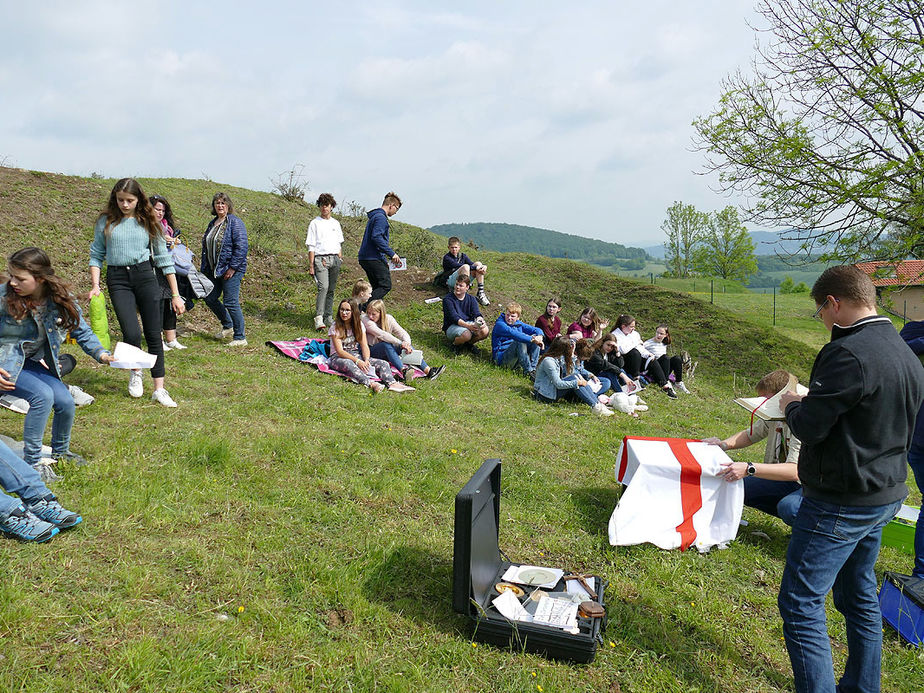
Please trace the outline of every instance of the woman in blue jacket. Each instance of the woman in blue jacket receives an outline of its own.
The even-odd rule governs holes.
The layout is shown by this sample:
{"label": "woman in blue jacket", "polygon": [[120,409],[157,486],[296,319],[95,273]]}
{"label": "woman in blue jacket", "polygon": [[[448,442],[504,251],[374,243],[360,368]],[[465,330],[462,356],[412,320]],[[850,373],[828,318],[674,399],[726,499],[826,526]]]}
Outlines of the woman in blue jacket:
{"label": "woman in blue jacket", "polygon": [[206,303],[220,321],[223,329],[217,335],[220,340],[233,337],[227,346],[246,346],[245,325],[239,297],[240,285],[247,266],[248,242],[246,228],[243,221],[233,213],[233,205],[229,197],[222,191],[213,196],[212,207],[214,217],[208,225],[202,243],[201,272],[214,281],[214,289],[205,299]]}
{"label": "woman in blue jacket", "polygon": [[[574,355],[575,341],[567,337],[558,336],[554,339],[549,348],[541,358],[537,366],[532,396],[543,403],[553,403],[569,395],[576,395],[579,400],[591,407],[594,413],[603,416],[612,416],[614,412],[598,401],[598,393],[603,395],[609,388],[611,383],[605,378],[598,378],[574,363]],[[599,383],[599,388],[595,391],[591,383]]]}
{"label": "woman in blue jacket", "polygon": [[41,462],[42,441],[49,416],[54,411],[51,444],[53,458],[71,458],[83,463],[83,459],[70,452],[69,444],[76,406],[67,387],[60,379],[58,358],[61,345],[69,332],[86,353],[101,363],[110,363],[112,358],[86,323],[67,283],[55,275],[48,256],[39,248],[27,247],[9,257],[9,281],[0,286],[0,389],[26,400],[30,406],[25,418],[23,437],[23,459],[47,477],[55,476]]}

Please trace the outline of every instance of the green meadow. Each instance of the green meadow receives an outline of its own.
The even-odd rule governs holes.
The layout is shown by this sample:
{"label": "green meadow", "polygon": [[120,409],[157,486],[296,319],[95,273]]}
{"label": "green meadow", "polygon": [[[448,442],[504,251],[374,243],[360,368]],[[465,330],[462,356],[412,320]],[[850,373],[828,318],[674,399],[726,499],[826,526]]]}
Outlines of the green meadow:
{"label": "green meadow", "polygon": [[[749,393],[762,373],[784,366],[806,379],[825,330],[811,321],[812,301],[803,295],[778,302],[777,324],[742,309],[756,294],[705,296],[627,280],[588,265],[518,253],[476,253],[489,266],[487,319],[493,323],[505,302],[517,299],[532,322],[552,294],[562,297],[566,324],[587,304],[612,321],[621,312],[635,315],[646,338],[660,321],[670,324],[677,345],[699,362],[687,396],[672,402],[658,392],[644,393],[651,409],[636,420],[621,414],[604,420],[575,405],[544,406],[531,400],[529,380],[492,366],[486,357],[452,356],[440,334],[441,308],[424,304],[444,241],[410,224],[393,222],[393,244],[399,252],[434,264],[395,274],[387,305],[431,364],[449,366],[437,381],[420,380],[416,393],[379,395],[276,354],[264,341],[311,335],[315,290],[306,269],[305,228],[317,209],[267,194],[200,180],[142,179],[145,192],[166,195],[191,248],[198,253],[213,192],[226,191],[249,229],[252,249],[242,291],[249,347],[230,350],[211,336],[220,326],[202,302],[179,321],[186,350],[167,353],[167,387],[180,406],[170,411],[151,402],[148,375],[143,400],[129,398],[125,373],[98,365],[73,346],[80,366],[68,379],[98,398],[78,411],[71,447],[91,461],[87,467],[66,467],[54,489],[66,506],[81,510],[85,523],[41,546],[0,540],[0,691],[786,691],[793,685],[775,602],[789,534],[783,522],[745,508],[746,525],[730,548],[705,555],[642,546],[614,548],[607,543],[607,522],[620,493],[612,469],[623,436],[725,436],[747,425],[747,415],[731,398]],[[594,573],[608,581],[609,624],[595,662],[581,666],[474,643],[468,622],[451,608],[454,496],[485,459],[503,460],[499,545],[512,560]],[[26,245],[41,245],[79,292],[89,290],[87,263],[92,226],[114,182],[0,168],[0,251],[5,256]],[[885,632],[882,689],[895,692],[922,688],[924,655]],[[343,296],[363,273],[355,258],[365,220],[345,216],[345,266],[337,292]],[[843,619],[830,605],[829,618],[836,667],[843,668],[846,651]],[[911,557],[885,547],[876,569],[910,572]],[[20,438],[22,417],[0,409],[0,433]],[[762,449],[736,452],[735,459],[759,461]],[[413,200],[407,200],[398,217],[413,220]],[[922,500],[914,488],[908,503]]]}

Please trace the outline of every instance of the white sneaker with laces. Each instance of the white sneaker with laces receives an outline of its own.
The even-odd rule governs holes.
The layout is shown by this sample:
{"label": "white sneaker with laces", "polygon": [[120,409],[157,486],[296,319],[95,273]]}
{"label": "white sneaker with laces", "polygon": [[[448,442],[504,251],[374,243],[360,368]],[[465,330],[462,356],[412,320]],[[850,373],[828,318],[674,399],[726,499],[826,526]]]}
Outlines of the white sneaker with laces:
{"label": "white sneaker with laces", "polygon": [[247,339],[235,339],[231,341],[225,346],[233,347],[244,346],[248,345]]}
{"label": "white sneaker with laces", "polygon": [[163,388],[158,388],[152,394],[151,399],[165,407],[176,408],[177,404],[170,396],[168,392]]}
{"label": "white sneaker with laces", "polygon": [[164,354],[172,349],[166,341],[163,341],[163,348]]}
{"label": "white sneaker with laces", "polygon": [[95,398],[87,393],[78,386],[68,385],[68,389],[76,406],[78,407],[92,404],[95,400]]}
{"label": "white sneaker with laces", "polygon": [[477,299],[481,304],[483,306],[489,306],[490,302],[485,292],[481,291],[477,293]]}
{"label": "white sneaker with laces", "polygon": [[593,412],[599,416],[606,417],[613,416],[614,412],[603,404],[598,403],[592,407]]}
{"label": "white sneaker with laces", "polygon": [[176,339],[169,342],[166,342],[166,346],[172,349],[181,350],[189,348],[183,345]]}
{"label": "white sneaker with laces", "polygon": [[314,319],[314,325],[315,329],[319,330],[323,330],[325,328],[324,319],[322,315],[316,315]]}
{"label": "white sneaker with laces", "polygon": [[676,390],[683,393],[687,394],[691,394],[691,393],[684,383],[685,382],[681,381],[676,383]]}
{"label": "white sneaker with laces", "polygon": [[130,372],[130,378],[128,388],[129,394],[134,398],[140,398],[143,394],[143,388],[142,371],[138,369],[132,369]]}

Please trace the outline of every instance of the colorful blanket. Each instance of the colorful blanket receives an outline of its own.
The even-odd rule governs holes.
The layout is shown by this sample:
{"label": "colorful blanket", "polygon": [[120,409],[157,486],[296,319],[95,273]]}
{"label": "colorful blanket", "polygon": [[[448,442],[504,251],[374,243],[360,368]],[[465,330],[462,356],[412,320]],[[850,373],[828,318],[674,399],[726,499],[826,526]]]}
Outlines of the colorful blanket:
{"label": "colorful blanket", "polygon": [[[344,373],[330,367],[328,363],[329,339],[317,339],[309,337],[301,337],[291,341],[267,341],[266,345],[276,349],[282,355],[314,366],[322,373],[335,375],[343,377],[349,377]],[[425,376],[419,368],[413,368],[409,375],[411,379]],[[401,373],[392,366],[392,373],[397,376]],[[379,380],[377,376],[373,374],[369,377],[373,380]]]}

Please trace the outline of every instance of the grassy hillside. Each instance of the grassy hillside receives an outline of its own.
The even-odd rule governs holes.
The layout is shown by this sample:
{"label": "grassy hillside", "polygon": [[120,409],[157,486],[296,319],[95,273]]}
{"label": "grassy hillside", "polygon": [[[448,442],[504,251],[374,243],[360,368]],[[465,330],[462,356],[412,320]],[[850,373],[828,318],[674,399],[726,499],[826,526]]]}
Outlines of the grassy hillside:
{"label": "grassy hillside", "polygon": [[[78,411],[71,447],[91,460],[89,467],[67,469],[55,492],[84,515],[85,524],[41,547],[0,540],[0,691],[121,691],[487,690],[498,691],[786,691],[792,683],[775,602],[789,532],[779,521],[746,509],[747,526],[729,549],[707,555],[608,546],[605,526],[619,494],[613,479],[614,456],[624,435],[693,437],[730,434],[747,423],[731,396],[749,391],[758,376],[774,367],[785,366],[806,377],[814,349],[682,293],[620,279],[588,265],[521,254],[478,253],[489,266],[488,292],[495,303],[517,298],[532,321],[552,293],[562,296],[569,321],[588,303],[610,318],[627,311],[637,315],[645,336],[663,319],[700,364],[690,395],[672,403],[656,392],[646,396],[652,409],[640,419],[591,417],[574,405],[543,406],[529,399],[529,381],[477,359],[451,356],[439,334],[440,310],[424,304],[437,265],[394,274],[396,286],[386,301],[432,364],[448,364],[446,374],[406,395],[378,395],[274,354],[262,342],[310,334],[315,291],[305,269],[304,231],[315,209],[210,181],[143,180],[146,192],[167,195],[194,250],[208,219],[207,204],[216,190],[229,192],[255,244],[242,290],[250,347],[231,351],[208,336],[218,325],[201,303],[182,319],[188,351],[167,353],[167,385],[180,407],[172,411],[126,396],[127,378],[82,356],[70,380],[98,397],[96,403]],[[466,621],[451,611],[453,497],[485,458],[503,459],[500,546],[515,560],[597,573],[609,581],[610,626],[595,664],[579,667],[472,643]],[[85,291],[91,226],[113,183],[0,168],[0,253],[7,255],[27,243],[47,247],[62,273]],[[924,660],[886,634],[883,690],[910,691],[924,679]],[[408,224],[394,229],[394,247],[423,257],[439,251],[440,240]],[[362,272],[354,258],[364,221],[346,218],[344,292]],[[885,548],[877,568],[907,571],[911,558]],[[845,654],[843,621],[831,611],[836,663],[842,668]],[[22,417],[0,409],[0,433],[20,437]],[[735,455],[742,460],[763,458],[757,449]],[[484,311],[492,322],[500,312],[497,303]],[[412,201],[399,215],[413,220]]]}

